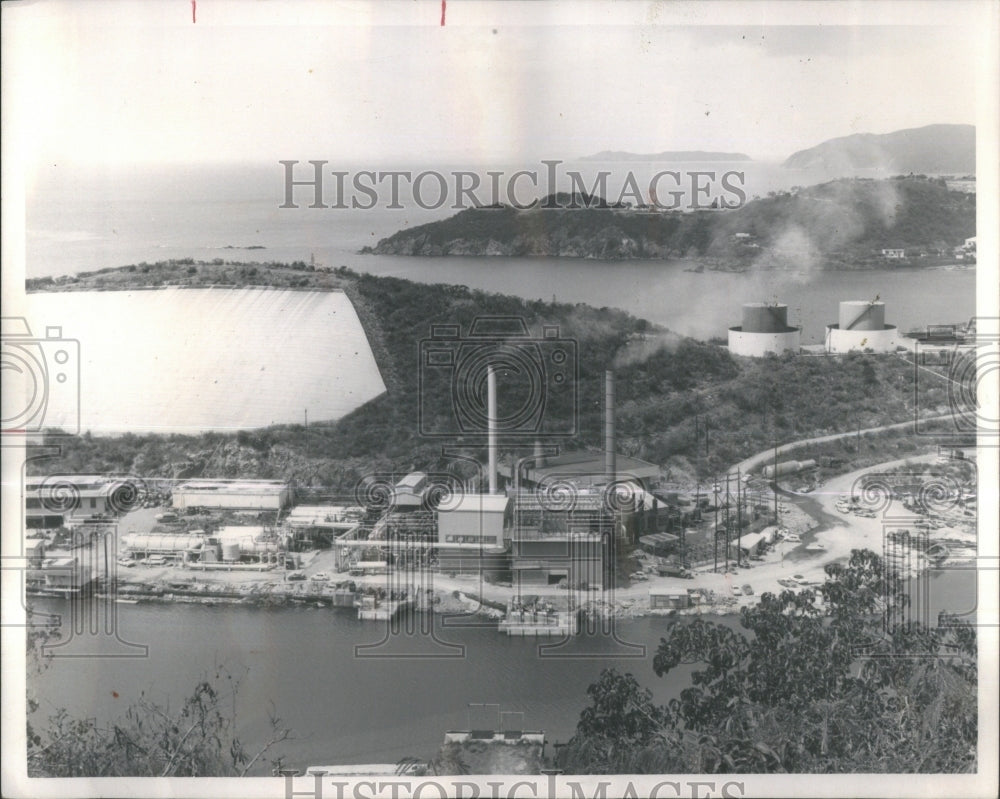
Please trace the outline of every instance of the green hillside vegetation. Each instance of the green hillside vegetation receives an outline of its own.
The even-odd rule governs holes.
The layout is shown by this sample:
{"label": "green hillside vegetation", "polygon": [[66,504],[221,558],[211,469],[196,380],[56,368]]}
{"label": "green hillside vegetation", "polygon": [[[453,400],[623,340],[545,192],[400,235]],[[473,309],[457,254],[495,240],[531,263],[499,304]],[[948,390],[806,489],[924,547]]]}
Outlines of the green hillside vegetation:
{"label": "green hillside vegetation", "polygon": [[595,207],[561,208],[496,206],[465,210],[447,219],[398,231],[366,253],[433,256],[456,255],[553,256],[632,259],[704,258],[717,267],[733,269],[786,265],[855,268],[886,264],[880,257],[881,248],[897,247],[912,248],[931,254],[947,254],[949,249],[975,234],[975,195],[949,191],[944,181],[909,175],[888,180],[846,179],[753,199],[737,209],[687,212],[647,212],[609,207],[598,197]]}
{"label": "green hillside vegetation", "polygon": [[[187,435],[58,438],[59,456],[29,463],[34,472],[114,472],[165,478],[209,476],[280,478],[331,491],[351,491],[361,477],[374,472],[450,468],[451,460],[441,456],[442,444],[454,445],[483,460],[485,455],[482,439],[433,440],[419,435],[418,342],[428,337],[432,324],[459,324],[464,335],[478,316],[522,317],[536,339],[543,325],[559,325],[561,337],[575,339],[579,356],[577,433],[560,442],[567,448],[601,447],[604,369],[615,368],[618,384],[619,450],[665,466],[680,478],[714,475],[771,444],[912,418],[912,367],[896,356],[851,355],[846,357],[745,359],[732,357],[725,348],[673,335],[620,310],[528,300],[445,285],[426,285],[399,279],[359,274],[345,268],[325,272],[267,268],[313,285],[338,286],[349,294],[367,332],[388,391],[337,422],[283,425],[234,433]],[[170,281],[219,281],[218,269],[238,275],[244,267],[221,265],[152,266],[149,272]],[[442,384],[424,398],[425,427],[441,428],[452,405],[451,388]],[[99,280],[123,287],[143,273],[126,270],[99,273],[66,286],[80,291]],[[545,416],[562,424],[571,413],[573,391],[550,397]],[[650,356],[622,363],[637,345]],[[903,437],[894,451],[906,452],[916,444]],[[500,400],[503,404],[505,385],[501,380]]]}

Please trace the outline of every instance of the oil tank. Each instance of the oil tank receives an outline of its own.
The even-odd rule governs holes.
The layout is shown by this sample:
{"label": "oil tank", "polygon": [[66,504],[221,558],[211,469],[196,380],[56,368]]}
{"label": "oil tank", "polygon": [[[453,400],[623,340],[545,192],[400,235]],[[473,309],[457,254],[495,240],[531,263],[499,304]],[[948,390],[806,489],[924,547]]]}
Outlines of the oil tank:
{"label": "oil tank", "polygon": [[844,301],[839,303],[839,330],[870,331],[882,331],[885,327],[885,307],[883,302],[859,301]]}
{"label": "oil tank", "polygon": [[240,560],[241,550],[240,543],[222,543],[222,560],[225,562],[232,562]]}
{"label": "oil tank", "polygon": [[788,331],[787,314],[787,304],[748,303],[742,306],[742,331],[757,333],[779,333]]}
{"label": "oil tank", "polygon": [[764,466],[762,471],[765,478],[770,478],[774,476],[776,470],[778,476],[783,476],[814,468],[818,464],[812,459],[802,461],[787,461],[776,464],[778,466],[770,465]]}

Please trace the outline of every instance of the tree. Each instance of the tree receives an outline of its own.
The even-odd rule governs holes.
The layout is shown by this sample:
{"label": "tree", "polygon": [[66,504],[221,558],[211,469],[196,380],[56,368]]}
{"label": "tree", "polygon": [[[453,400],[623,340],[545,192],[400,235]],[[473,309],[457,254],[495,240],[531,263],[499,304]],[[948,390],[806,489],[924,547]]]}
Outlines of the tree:
{"label": "tree", "polygon": [[855,550],[848,563],[827,565],[827,581],[818,589],[764,594],[757,606],[742,608],[741,629],[701,619],[673,625],[654,656],[653,669],[662,678],[683,665],[697,667],[688,686],[664,708],[657,708],[631,676],[608,671],[588,691],[594,704],[583,711],[576,733],[565,749],[564,763],[578,771],[781,772],[816,773],[844,772],[951,773],[975,771],[977,738],[977,653],[974,629],[962,624],[932,628],[905,619],[909,601],[876,553]]}
{"label": "tree", "polygon": [[[76,719],[61,707],[41,729],[31,723],[39,705],[30,694],[28,698],[27,743],[28,774],[34,777],[176,776],[246,776],[263,765],[265,755],[279,743],[294,739],[294,731],[284,725],[272,708],[269,714],[269,732],[266,740],[252,748],[245,746],[239,735],[237,710],[240,685],[248,670],[236,675],[221,665],[212,674],[204,676],[176,710],[141,693],[120,717],[105,723],[93,718]],[[45,667],[40,645],[57,633],[41,629],[28,635],[29,664],[38,671]],[[269,760],[273,770],[281,766],[282,756]]]}
{"label": "tree", "polygon": [[559,765],[572,773],[625,773],[666,772],[673,763],[663,763],[661,756],[673,748],[668,744],[675,739],[670,726],[670,715],[667,709],[655,704],[650,691],[641,687],[631,673],[620,674],[616,669],[604,669],[597,682],[588,687],[587,692],[593,703],[582,711],[576,733],[559,755]]}

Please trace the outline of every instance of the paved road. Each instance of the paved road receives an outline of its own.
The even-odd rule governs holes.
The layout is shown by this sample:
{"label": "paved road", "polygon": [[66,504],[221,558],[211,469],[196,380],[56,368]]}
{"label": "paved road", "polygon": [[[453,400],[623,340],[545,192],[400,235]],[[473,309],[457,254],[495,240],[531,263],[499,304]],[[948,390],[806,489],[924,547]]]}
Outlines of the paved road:
{"label": "paved road", "polygon": [[[758,468],[772,463],[776,456],[782,456],[809,445],[830,442],[860,435],[858,430],[798,440],[777,447],[777,451],[773,448],[760,452],[730,467],[729,474],[734,475],[738,472],[748,473]],[[862,435],[912,427],[915,421],[910,420],[903,422],[890,424],[859,430]],[[953,418],[960,414],[954,413],[949,413],[938,416],[927,417],[921,421],[927,421]]]}

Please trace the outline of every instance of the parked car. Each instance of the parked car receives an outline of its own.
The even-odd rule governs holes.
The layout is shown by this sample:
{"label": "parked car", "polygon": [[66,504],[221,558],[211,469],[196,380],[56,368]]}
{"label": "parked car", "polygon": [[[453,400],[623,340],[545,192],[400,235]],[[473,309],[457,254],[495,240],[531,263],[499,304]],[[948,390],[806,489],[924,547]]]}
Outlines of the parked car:
{"label": "parked car", "polygon": [[750,596],[754,595],[754,591],[751,585],[746,584],[742,586],[742,591],[743,595]]}
{"label": "parked car", "polygon": [[789,542],[796,543],[801,543],[801,539],[799,535],[795,534],[786,535],[784,540]]}
{"label": "parked car", "polygon": [[330,580],[329,576],[324,572],[319,572],[315,574],[310,578],[314,581],[322,582]]}
{"label": "parked car", "polygon": [[735,596],[741,596],[743,593],[742,589],[738,586],[733,585],[731,589],[732,594]]}
{"label": "parked car", "polygon": [[287,573],[285,577],[286,581],[298,581],[305,580],[306,576],[304,572],[300,571],[292,571]]}
{"label": "parked car", "polygon": [[135,562],[131,559],[126,558],[122,558],[117,561],[118,565],[126,568],[130,568],[135,566]]}
{"label": "parked car", "polygon": [[794,588],[798,587],[798,583],[790,579],[784,578],[778,580],[779,585],[788,588]]}

